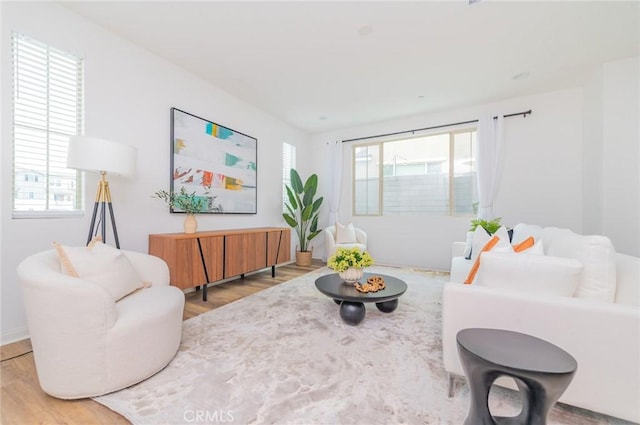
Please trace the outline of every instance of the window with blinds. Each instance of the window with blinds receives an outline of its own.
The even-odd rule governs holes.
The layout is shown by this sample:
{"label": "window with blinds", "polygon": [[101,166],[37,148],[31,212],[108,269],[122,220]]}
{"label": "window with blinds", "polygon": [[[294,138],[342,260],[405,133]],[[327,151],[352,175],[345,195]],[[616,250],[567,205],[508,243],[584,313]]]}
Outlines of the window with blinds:
{"label": "window with blinds", "polygon": [[296,147],[283,141],[282,146],[282,169],[283,173],[282,178],[283,178],[282,193],[282,206],[283,212],[287,212],[285,205],[288,199],[288,196],[286,190],[286,186],[290,186],[291,182],[290,177],[290,171],[296,167]]}
{"label": "window with blinds", "polygon": [[79,58],[18,33],[12,33],[13,84],[13,142],[14,148],[13,217],[39,217],[72,215],[81,212],[83,204],[80,172],[66,168],[68,136],[81,134],[83,126],[83,61]]}
{"label": "window with blinds", "polygon": [[477,206],[476,129],[470,129],[450,132],[353,146],[353,215],[473,215]]}

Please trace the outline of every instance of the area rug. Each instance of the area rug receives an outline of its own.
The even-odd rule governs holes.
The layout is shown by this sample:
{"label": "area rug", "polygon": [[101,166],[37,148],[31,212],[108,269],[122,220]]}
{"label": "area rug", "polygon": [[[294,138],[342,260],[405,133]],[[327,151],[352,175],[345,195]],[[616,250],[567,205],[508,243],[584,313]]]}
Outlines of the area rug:
{"label": "area rug", "polygon": [[[183,424],[440,424],[458,425],[464,423],[469,403],[467,385],[460,385],[454,398],[447,398],[447,378],[442,362],[441,335],[441,297],[446,275],[412,269],[375,266],[367,271],[395,276],[405,281],[409,288],[400,299],[397,310],[389,314],[379,312],[373,304],[367,304],[365,320],[359,326],[348,326],[340,320],[338,305],[315,289],[314,280],[331,270],[323,268],[193,318],[184,322],[182,344],[176,357],[166,368],[146,381],[117,392],[93,399],[121,414],[136,425]],[[550,416],[550,425],[584,425],[622,424],[626,422],[568,406],[556,405]],[[497,388],[491,391],[490,406],[494,415],[516,415],[521,401],[514,391]]]}

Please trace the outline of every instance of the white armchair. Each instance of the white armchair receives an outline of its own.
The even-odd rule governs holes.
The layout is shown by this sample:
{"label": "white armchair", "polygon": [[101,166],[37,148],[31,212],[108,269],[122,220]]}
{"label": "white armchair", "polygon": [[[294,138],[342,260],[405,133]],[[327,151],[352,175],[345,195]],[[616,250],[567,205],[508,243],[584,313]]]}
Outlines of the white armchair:
{"label": "white armchair", "polygon": [[151,287],[140,289],[117,301],[106,289],[80,278],[67,275],[61,271],[61,264],[54,249],[29,256],[20,263],[17,270],[22,286],[27,320],[39,382],[43,390],[54,397],[72,399],[96,396],[121,389],[150,377],[166,366],[176,354],[181,341],[184,294],[177,288],[169,285],[169,271],[165,262],[155,256],[122,250],[142,280],[150,283]]}
{"label": "white armchair", "polygon": [[346,248],[358,247],[363,251],[367,249],[367,234],[361,229],[354,227],[355,237],[356,241],[354,242],[339,243],[336,239],[336,225],[332,225],[324,228],[325,242],[325,249],[327,260],[339,247]]}

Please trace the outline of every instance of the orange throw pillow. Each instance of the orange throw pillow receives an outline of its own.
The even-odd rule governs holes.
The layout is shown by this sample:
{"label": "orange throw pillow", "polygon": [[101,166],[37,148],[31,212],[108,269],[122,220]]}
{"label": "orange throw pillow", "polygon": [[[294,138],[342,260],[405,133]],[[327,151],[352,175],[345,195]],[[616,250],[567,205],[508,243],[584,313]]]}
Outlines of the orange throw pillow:
{"label": "orange throw pillow", "polygon": [[528,249],[534,246],[534,238],[531,236],[526,239],[518,244],[514,245],[513,248],[514,252],[518,253]]}
{"label": "orange throw pillow", "polygon": [[480,264],[480,260],[482,252],[490,251],[499,241],[501,239],[497,236],[493,236],[483,247],[480,254],[476,259],[471,269],[467,278],[464,282],[464,284],[470,284],[472,283],[479,268]]}

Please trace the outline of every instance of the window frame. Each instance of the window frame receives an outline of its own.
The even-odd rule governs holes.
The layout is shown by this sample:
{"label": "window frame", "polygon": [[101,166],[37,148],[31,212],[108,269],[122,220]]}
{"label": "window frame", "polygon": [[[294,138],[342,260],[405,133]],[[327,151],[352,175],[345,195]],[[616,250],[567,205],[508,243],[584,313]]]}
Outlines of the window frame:
{"label": "window frame", "polygon": [[[475,216],[474,213],[455,213],[455,204],[455,138],[457,134],[471,133],[475,132],[477,138],[477,125],[456,128],[448,131],[441,131],[418,134],[412,134],[410,137],[400,136],[361,143],[354,143],[351,150],[352,160],[352,187],[351,208],[353,216],[364,217],[404,216],[412,214],[384,214],[384,144],[420,138],[444,135],[448,135],[448,149],[449,153],[448,164],[449,187],[448,188],[449,195],[448,210],[448,214],[413,214],[422,217],[428,216],[469,217]],[[371,146],[378,146],[380,160],[378,166],[378,205],[377,212],[364,214],[356,212],[356,149]],[[425,161],[425,175],[427,164]],[[477,162],[477,151],[475,159]]]}
{"label": "window frame", "polygon": [[[66,169],[60,154],[68,145],[63,139],[83,133],[84,123],[84,59],[77,55],[55,47],[17,31],[11,31],[11,54],[12,88],[11,97],[12,183],[12,218],[54,218],[79,217],[84,215],[84,176],[81,171]],[[20,188],[41,183],[44,200],[32,209],[20,209]],[[73,182],[68,185],[62,185],[59,189],[70,189],[76,201],[57,209],[54,204],[55,188],[52,184],[55,179]],[[42,161],[42,167],[29,168],[29,155],[25,153],[29,143],[30,134],[38,136],[32,159]],[[35,178],[35,183],[27,174],[42,174],[41,179]],[[18,181],[24,172],[26,180],[20,185]],[[35,121],[29,122],[28,117],[31,113]],[[70,194],[58,193],[65,198]],[[57,173],[53,169],[62,170]]]}
{"label": "window frame", "polygon": [[[285,206],[288,201],[288,198],[286,190],[286,186],[291,185],[290,176],[290,170],[296,168],[297,156],[297,149],[296,145],[286,142],[282,142],[282,168],[283,172],[282,177],[283,178],[282,185],[282,212],[284,213],[289,212]],[[290,160],[289,163],[286,162],[285,155],[288,150]]]}

